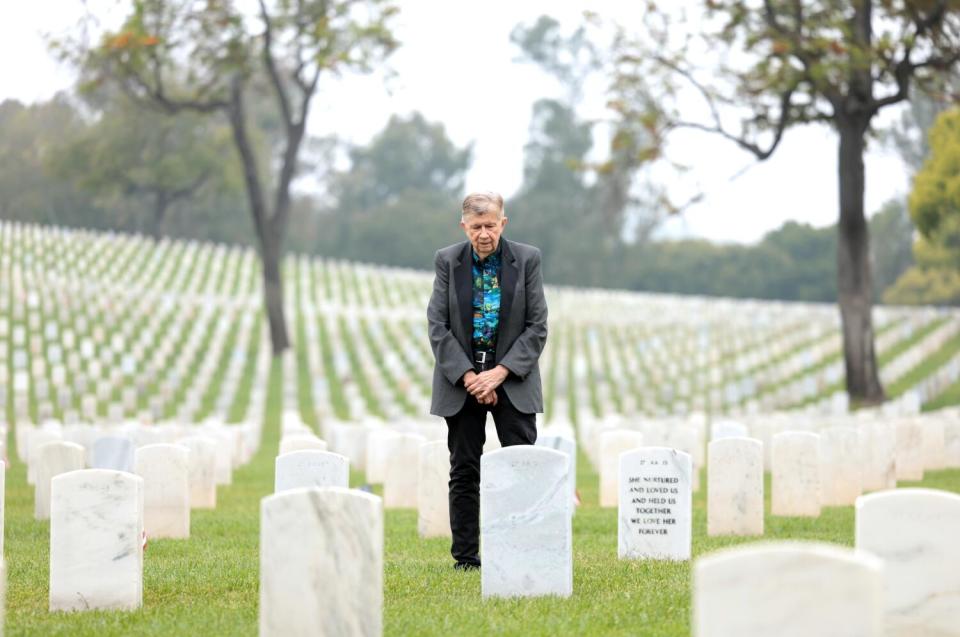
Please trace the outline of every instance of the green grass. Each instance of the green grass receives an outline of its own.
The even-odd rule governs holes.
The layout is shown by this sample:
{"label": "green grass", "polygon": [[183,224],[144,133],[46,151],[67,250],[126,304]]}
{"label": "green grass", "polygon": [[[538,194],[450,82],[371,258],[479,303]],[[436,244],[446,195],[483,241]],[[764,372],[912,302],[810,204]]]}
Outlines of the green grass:
{"label": "green grass", "polygon": [[[6,635],[253,635],[257,634],[259,499],[271,492],[282,395],[280,364],[272,365],[263,445],[251,463],[236,471],[232,486],[220,488],[216,511],[193,511],[190,540],[151,540],[144,557],[144,607],[134,612],[48,613],[48,523],[32,520],[32,489],[25,484],[25,467],[15,460],[7,473],[6,515],[7,599]],[[691,563],[617,560],[616,510],[597,508],[597,476],[581,452],[578,464],[578,484],[583,502],[574,519],[574,595],[568,599],[482,600],[479,574],[453,572],[447,539],[419,539],[414,510],[386,511],[384,632],[388,635],[547,635],[570,634],[678,636],[689,634]],[[808,539],[852,545],[854,516],[852,507],[830,507],[817,519],[766,517],[766,539]],[[756,540],[752,538],[707,538],[704,490],[694,496],[693,547],[694,557],[730,545]],[[922,485],[960,492],[960,470],[931,472]]]}
{"label": "green grass", "polygon": [[888,397],[897,397],[926,378],[952,359],[960,349],[960,333],[945,342],[934,352],[910,370],[896,381],[887,386],[886,390]]}

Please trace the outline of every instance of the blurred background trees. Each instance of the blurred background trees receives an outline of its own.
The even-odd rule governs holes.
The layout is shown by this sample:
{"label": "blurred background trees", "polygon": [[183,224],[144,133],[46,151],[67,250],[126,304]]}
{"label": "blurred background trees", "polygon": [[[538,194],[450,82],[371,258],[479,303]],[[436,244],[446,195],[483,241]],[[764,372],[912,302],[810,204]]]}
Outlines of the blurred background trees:
{"label": "blurred background trees", "polygon": [[[603,70],[604,49],[589,37],[588,24],[566,32],[555,20],[547,17],[515,28],[511,38],[520,62],[535,66],[554,77],[558,91],[533,105],[525,150],[521,187],[507,199],[508,237],[543,247],[547,283],[680,293],[826,302],[836,302],[836,226],[816,227],[789,221],[752,245],[720,244],[698,239],[668,239],[658,234],[658,224],[672,211],[662,191],[648,181],[636,156],[648,131],[641,125],[614,143],[598,121],[579,111],[585,84]],[[138,107],[121,91],[91,82],[88,74],[73,92],[28,106],[11,100],[0,103],[0,218],[257,246],[243,174],[227,119],[188,113],[168,114]],[[429,270],[436,247],[462,239],[457,221],[473,147],[455,143],[442,125],[415,111],[392,116],[366,144],[304,135],[297,170],[312,184],[291,189],[286,247],[297,252]],[[936,185],[949,183],[950,143],[930,149],[928,131],[938,117],[948,118],[955,91],[947,84],[935,95],[915,91],[900,120],[876,137],[900,153],[910,170],[919,171],[933,155],[942,154],[924,187],[920,172],[913,201],[893,200],[869,214],[870,256],[875,299],[891,303],[957,303],[956,251],[956,190],[936,202]],[[261,69],[250,76],[245,105],[252,148],[265,183],[276,184],[285,139],[284,125],[271,96],[267,74]],[[932,132],[933,138],[957,141],[956,127],[948,121]],[[921,206],[944,220],[935,224],[917,222]]]}

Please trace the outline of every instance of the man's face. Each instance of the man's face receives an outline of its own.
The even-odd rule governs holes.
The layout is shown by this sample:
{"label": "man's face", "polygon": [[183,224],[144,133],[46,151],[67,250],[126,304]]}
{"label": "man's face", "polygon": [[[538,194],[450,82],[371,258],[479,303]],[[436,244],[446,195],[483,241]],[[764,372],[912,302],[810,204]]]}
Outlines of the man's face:
{"label": "man's face", "polygon": [[496,211],[478,214],[470,214],[461,221],[461,225],[474,250],[480,258],[484,258],[497,250],[501,233],[507,222],[507,217],[499,215]]}

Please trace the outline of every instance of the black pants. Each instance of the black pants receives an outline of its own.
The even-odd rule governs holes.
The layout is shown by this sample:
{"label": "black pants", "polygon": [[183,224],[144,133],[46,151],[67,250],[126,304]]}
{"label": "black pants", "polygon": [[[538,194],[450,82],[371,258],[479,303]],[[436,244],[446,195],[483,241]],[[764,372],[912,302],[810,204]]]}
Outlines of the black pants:
{"label": "black pants", "polygon": [[481,405],[472,395],[468,395],[463,408],[454,416],[446,418],[448,429],[448,448],[450,452],[449,510],[452,535],[452,555],[456,561],[479,565],[480,460],[485,439],[485,424],[487,412],[492,412],[499,440],[503,447],[536,443],[536,414],[520,412],[514,407],[501,387],[496,390],[498,398],[497,406]]}

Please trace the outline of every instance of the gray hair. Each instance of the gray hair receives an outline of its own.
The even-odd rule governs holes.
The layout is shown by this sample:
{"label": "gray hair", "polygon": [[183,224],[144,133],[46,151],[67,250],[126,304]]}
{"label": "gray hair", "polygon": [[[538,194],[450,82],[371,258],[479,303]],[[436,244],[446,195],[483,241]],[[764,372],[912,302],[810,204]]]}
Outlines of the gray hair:
{"label": "gray hair", "polygon": [[463,201],[462,206],[462,217],[465,217],[476,214],[484,214],[490,212],[496,212],[498,217],[502,217],[504,213],[504,203],[503,198],[500,194],[490,191],[484,192],[476,192],[468,194]]}

